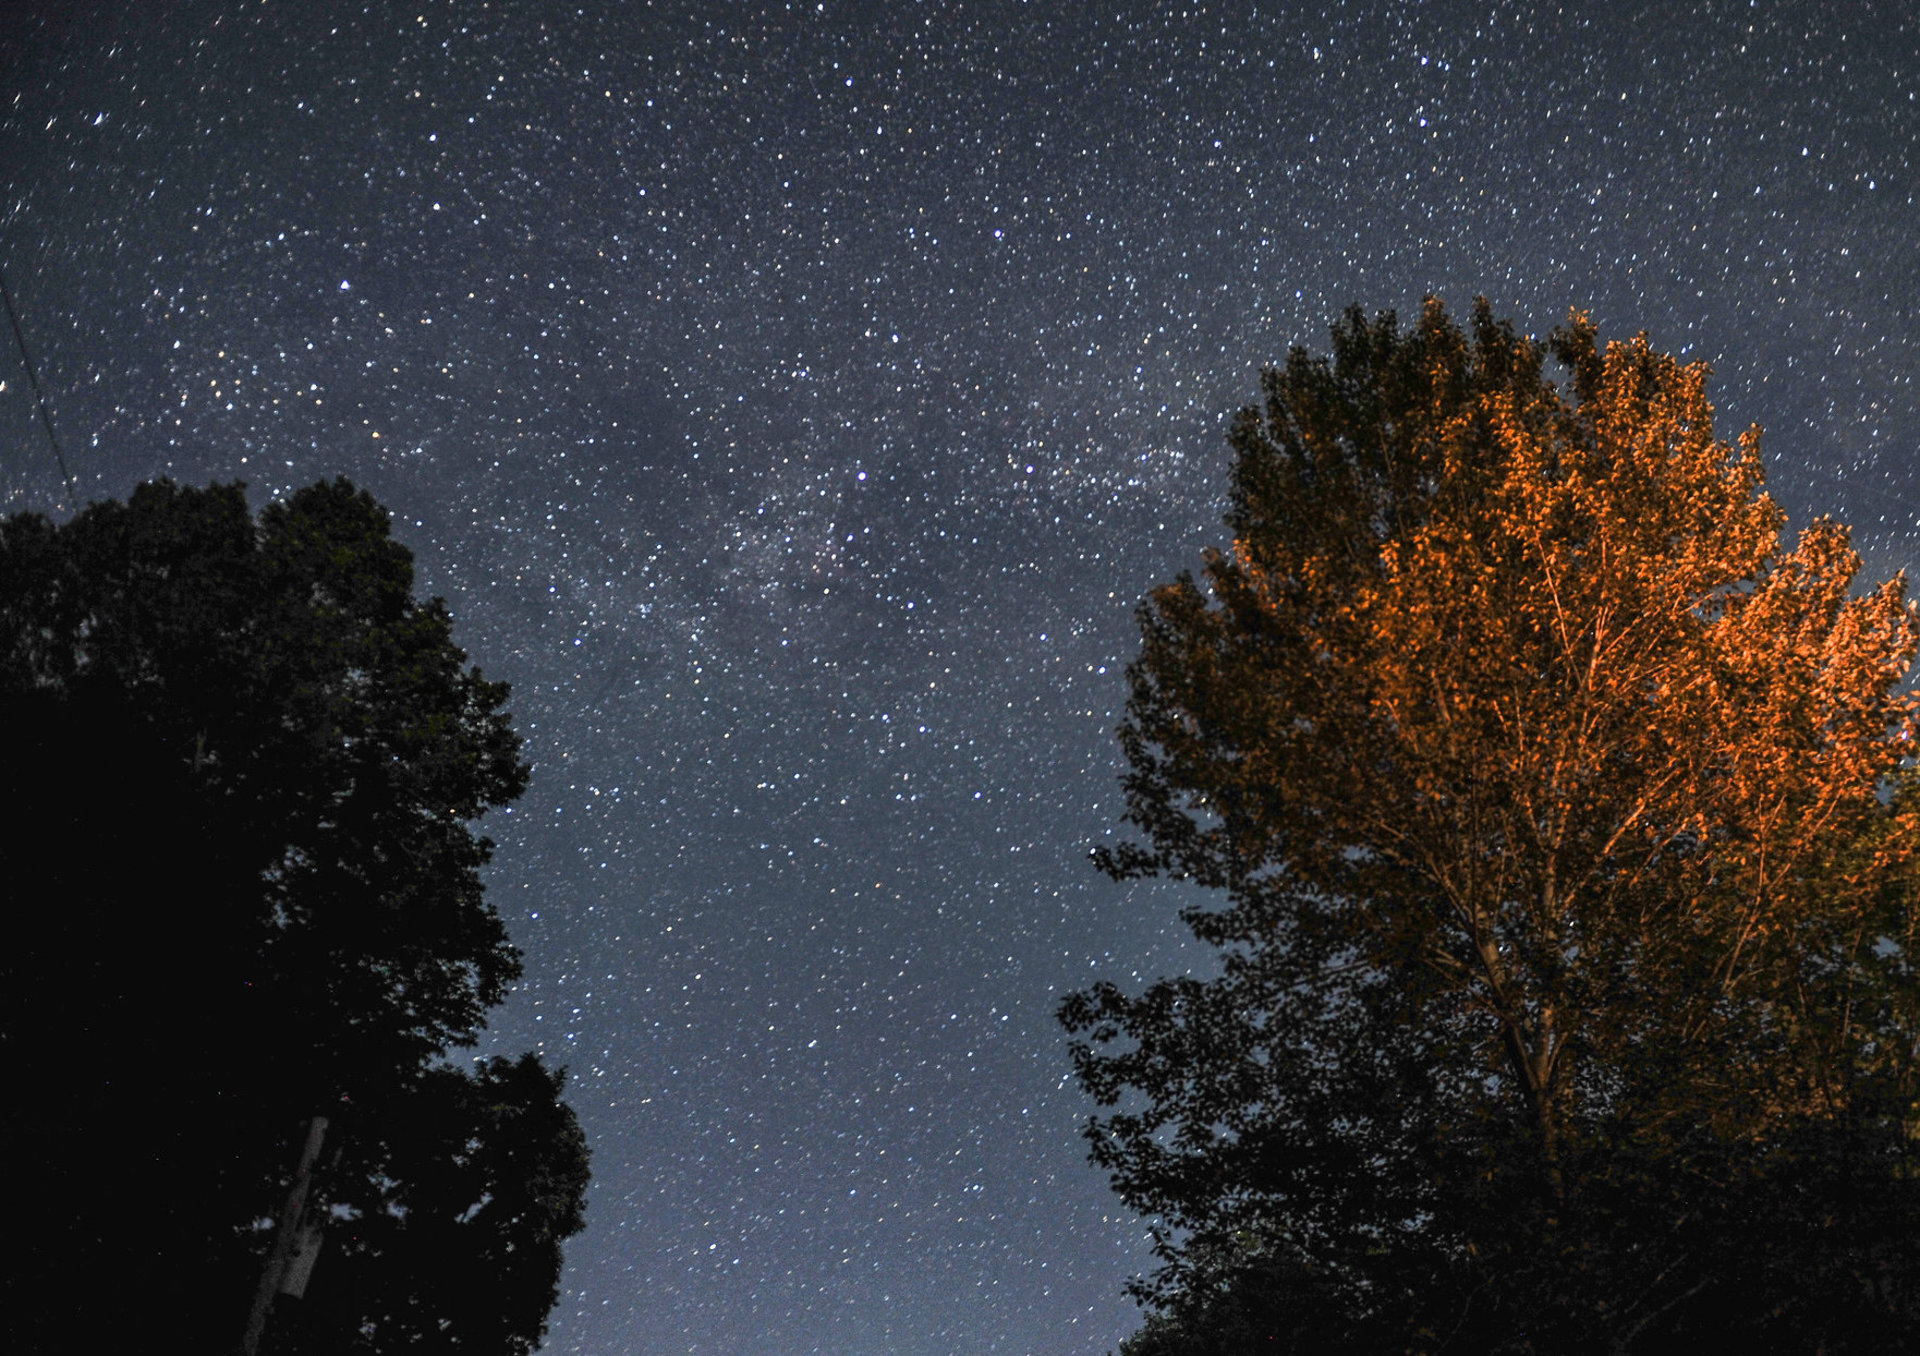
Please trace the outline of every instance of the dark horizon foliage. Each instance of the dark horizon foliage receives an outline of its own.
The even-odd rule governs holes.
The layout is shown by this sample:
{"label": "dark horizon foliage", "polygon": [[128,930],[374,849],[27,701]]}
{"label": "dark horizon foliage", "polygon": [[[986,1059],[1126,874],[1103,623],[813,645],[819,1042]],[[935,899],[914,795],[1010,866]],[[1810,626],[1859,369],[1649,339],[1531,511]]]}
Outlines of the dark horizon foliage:
{"label": "dark horizon foliage", "polygon": [[[251,512],[240,484],[193,489],[156,481],[57,525],[30,513],[0,522],[0,682],[15,735],[7,765],[6,859],[15,878],[14,934],[6,951],[0,1040],[16,1095],[4,1112],[9,1144],[35,1167],[21,1201],[33,1259],[8,1273],[8,1327],[15,1350],[69,1349],[77,1332],[236,1344],[310,1116],[333,1122],[314,1210],[370,1236],[398,1210],[421,1222],[439,1205],[473,1217],[517,1257],[472,1256],[502,1297],[495,1330],[427,1341],[451,1351],[530,1351],[553,1302],[559,1240],[578,1229],[586,1150],[554,1075],[529,1062],[451,1068],[521,970],[480,879],[492,846],[472,821],[522,794],[528,775],[504,705],[508,691],[467,665],[442,602],[414,599],[412,558],[371,496],[338,479]],[[501,1191],[503,1167],[481,1189],[444,1176],[445,1144],[402,1133],[416,1117],[486,1156],[521,1138],[519,1174],[547,1185],[510,1218],[472,1194]],[[318,1265],[307,1318],[359,1331],[358,1293],[328,1284],[353,1251],[330,1237]],[[440,1313],[449,1277],[406,1256],[431,1245],[416,1226],[384,1245],[388,1277],[415,1269],[420,1313]],[[103,1289],[132,1298],[102,1308]]]}

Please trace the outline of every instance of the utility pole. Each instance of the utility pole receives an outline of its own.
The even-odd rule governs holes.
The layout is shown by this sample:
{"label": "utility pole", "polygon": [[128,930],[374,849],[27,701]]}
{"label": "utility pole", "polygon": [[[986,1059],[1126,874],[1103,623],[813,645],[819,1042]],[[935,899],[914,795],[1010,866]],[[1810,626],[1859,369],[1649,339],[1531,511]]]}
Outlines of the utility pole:
{"label": "utility pole", "polygon": [[304,1233],[304,1216],[315,1164],[318,1159],[328,1125],[327,1117],[313,1116],[294,1179],[275,1225],[274,1239],[255,1294],[241,1347],[242,1356],[257,1356],[274,1297],[281,1287]]}

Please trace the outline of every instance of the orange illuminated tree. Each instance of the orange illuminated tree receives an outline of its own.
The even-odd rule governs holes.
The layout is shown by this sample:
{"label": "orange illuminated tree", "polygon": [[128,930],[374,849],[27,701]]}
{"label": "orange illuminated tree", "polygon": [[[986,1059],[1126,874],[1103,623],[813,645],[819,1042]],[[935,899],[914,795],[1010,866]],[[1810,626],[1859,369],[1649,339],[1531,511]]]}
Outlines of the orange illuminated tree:
{"label": "orange illuminated tree", "polygon": [[[1904,789],[1915,715],[1906,680],[1920,631],[1900,578],[1861,591],[1846,529],[1822,518],[1785,543],[1782,512],[1764,492],[1757,431],[1716,439],[1706,372],[1633,339],[1604,346],[1579,312],[1543,347],[1477,307],[1465,333],[1431,300],[1414,328],[1354,310],[1335,329],[1330,360],[1296,349],[1234,425],[1230,545],[1146,600],[1123,740],[1132,844],[1095,854],[1114,876],[1175,875],[1219,892],[1186,918],[1221,953],[1218,976],[1164,981],[1135,996],[1101,985],[1065,1001],[1079,1078],[1106,1110],[1089,1123],[1093,1154],[1131,1205],[1159,1221],[1163,1270],[1140,1291],[1167,1311],[1154,1341],[1233,1320],[1314,1349],[1612,1350],[1753,1315],[1752,1287],[1794,1273],[1772,1320],[1826,1340],[1911,1317],[1914,1297],[1895,1200],[1911,1201],[1915,1161],[1914,818]],[[1821,1201],[1824,1254],[1768,1252],[1748,1237],[1764,1217],[1786,1230],[1809,1199]]]}

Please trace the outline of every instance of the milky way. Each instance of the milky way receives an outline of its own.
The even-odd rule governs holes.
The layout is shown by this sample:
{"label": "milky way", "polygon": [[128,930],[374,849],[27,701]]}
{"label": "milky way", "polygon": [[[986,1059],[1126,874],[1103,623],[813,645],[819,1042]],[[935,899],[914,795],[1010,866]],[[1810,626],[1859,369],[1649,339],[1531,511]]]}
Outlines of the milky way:
{"label": "milky way", "polygon": [[[1182,889],[1108,884],[1085,861],[1119,813],[1114,741],[1136,601],[1219,537],[1225,421],[1270,362],[1354,303],[1408,313],[1431,291],[1463,310],[1476,293],[1535,333],[1588,306],[1603,329],[1713,362],[1724,432],[1760,422],[1774,490],[1794,516],[1841,515],[1877,576],[1913,563],[1920,538],[1920,231],[1915,230],[1920,28],[1907,4],[945,4],[228,4],[45,6],[7,25],[0,95],[0,251],[84,498],[122,497],[143,477],[248,481],[258,498],[343,473],[380,497],[479,664],[508,681],[536,776],[527,798],[487,826],[501,844],[489,888],[528,964],[489,1040],[563,1061],[595,1154],[588,1230],[574,1240],[548,1349],[597,1353],[1103,1353],[1138,1322],[1122,1283],[1149,1264],[1144,1231],[1087,1164],[1055,1004],[1069,988],[1205,965],[1178,922]],[[0,370],[0,509],[66,512],[17,361]]]}

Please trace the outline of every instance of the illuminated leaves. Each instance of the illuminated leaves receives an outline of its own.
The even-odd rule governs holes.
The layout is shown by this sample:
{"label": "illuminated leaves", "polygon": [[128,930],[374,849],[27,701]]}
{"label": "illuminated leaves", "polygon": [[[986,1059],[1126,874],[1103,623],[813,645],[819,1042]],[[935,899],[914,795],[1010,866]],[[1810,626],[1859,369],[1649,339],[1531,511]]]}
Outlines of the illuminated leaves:
{"label": "illuminated leaves", "polygon": [[[1543,347],[1477,308],[1465,333],[1431,300],[1414,328],[1350,311],[1324,359],[1296,349],[1233,425],[1232,545],[1146,600],[1126,725],[1129,818],[1143,842],[1099,858],[1117,876],[1164,871],[1224,892],[1219,908],[1189,911],[1198,936],[1224,950],[1221,978],[1075,995],[1063,1010],[1083,1083],[1116,1112],[1089,1128],[1122,1196],[1190,1234],[1163,1236],[1163,1296],[1185,1294],[1211,1269],[1289,1256],[1362,1277],[1376,1255],[1493,1258],[1487,1222],[1533,1201],[1549,1234],[1613,1189],[1661,1217],[1642,1186],[1620,1187],[1617,1164],[1646,1161],[1653,1178],[1705,1173],[1693,1135],[1706,1126],[1719,1154],[1758,1154],[1842,1113],[1911,1097],[1917,1009],[1908,954],[1917,815],[1893,789],[1910,761],[1916,706],[1905,684],[1920,632],[1900,578],[1861,592],[1846,529],[1821,519],[1784,544],[1782,514],[1763,490],[1758,431],[1717,439],[1704,364],[1684,364],[1638,338],[1604,345],[1580,312]],[[1572,377],[1565,388],[1544,375],[1549,352]]]}

